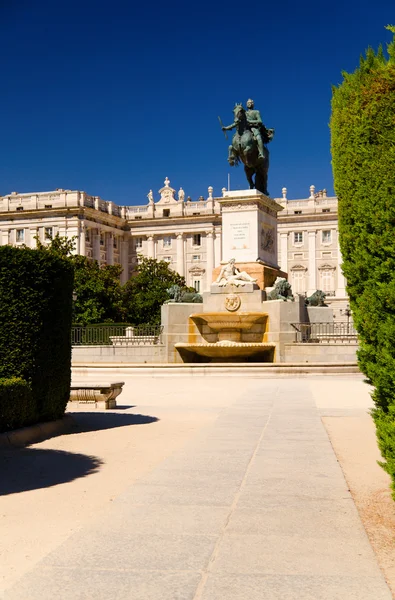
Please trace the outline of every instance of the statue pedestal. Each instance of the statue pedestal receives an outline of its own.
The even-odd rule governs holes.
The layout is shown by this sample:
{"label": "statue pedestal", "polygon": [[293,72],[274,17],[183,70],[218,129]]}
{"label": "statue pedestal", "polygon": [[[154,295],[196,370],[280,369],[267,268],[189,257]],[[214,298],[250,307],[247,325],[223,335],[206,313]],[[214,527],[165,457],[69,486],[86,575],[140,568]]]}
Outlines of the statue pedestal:
{"label": "statue pedestal", "polygon": [[[257,190],[224,191],[222,198],[215,199],[221,204],[222,218],[222,258],[225,263],[230,259],[234,258],[238,266],[242,264],[250,264],[258,261],[262,265],[278,270],[277,257],[277,213],[284,208],[272,199]],[[249,274],[254,275],[246,269]]]}

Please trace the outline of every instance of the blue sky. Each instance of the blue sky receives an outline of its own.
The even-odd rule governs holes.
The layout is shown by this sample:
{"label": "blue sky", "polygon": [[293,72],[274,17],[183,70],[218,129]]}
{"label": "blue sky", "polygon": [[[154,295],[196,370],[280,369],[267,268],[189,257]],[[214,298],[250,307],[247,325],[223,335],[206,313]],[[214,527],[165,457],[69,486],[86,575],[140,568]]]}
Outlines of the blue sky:
{"label": "blue sky", "polygon": [[58,188],[79,189],[120,204],[145,204],[150,187],[156,196],[167,175],[176,189],[181,186],[194,199],[206,194],[209,184],[219,196],[230,172],[232,189],[246,189],[243,169],[227,166],[227,143],[217,121],[218,114],[226,124],[231,124],[233,103],[252,97],[267,127],[275,127],[275,137],[270,146],[269,192],[275,197],[281,196],[281,187],[287,186],[289,198],[307,197],[310,184],[333,193],[329,129],[331,86],[341,81],[341,70],[352,71],[358,66],[359,56],[367,47],[389,42],[392,36],[383,26],[395,22],[394,0],[333,0],[329,2],[318,0],[244,3],[235,1],[149,2],[86,0],[0,0],[1,45],[0,64],[0,193],[42,191]]}

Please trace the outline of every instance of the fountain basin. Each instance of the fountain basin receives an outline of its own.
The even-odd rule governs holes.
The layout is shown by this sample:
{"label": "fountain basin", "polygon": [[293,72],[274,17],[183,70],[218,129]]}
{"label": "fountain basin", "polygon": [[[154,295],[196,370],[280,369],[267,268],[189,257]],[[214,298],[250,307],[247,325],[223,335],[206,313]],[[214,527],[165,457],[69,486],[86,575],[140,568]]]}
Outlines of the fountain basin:
{"label": "fountain basin", "polygon": [[198,357],[210,358],[209,362],[224,362],[238,360],[242,359],[247,360],[252,358],[261,362],[273,362],[275,344],[262,342],[258,343],[247,343],[227,341],[221,341],[214,343],[176,343],[175,347],[181,356],[184,362],[197,362],[202,361]]}
{"label": "fountain basin", "polygon": [[196,313],[190,315],[190,317],[197,325],[202,324],[208,325],[213,331],[218,332],[226,330],[232,330],[245,331],[250,329],[255,324],[259,322],[266,323],[267,319],[267,314],[262,312],[242,311],[233,313],[229,312],[218,312]]}

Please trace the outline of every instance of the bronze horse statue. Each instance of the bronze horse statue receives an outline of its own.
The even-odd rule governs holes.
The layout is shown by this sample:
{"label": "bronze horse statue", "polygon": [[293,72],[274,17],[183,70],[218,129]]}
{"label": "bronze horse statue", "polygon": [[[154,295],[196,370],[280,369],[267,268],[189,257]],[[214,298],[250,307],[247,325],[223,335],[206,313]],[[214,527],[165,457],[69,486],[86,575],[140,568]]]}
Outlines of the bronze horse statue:
{"label": "bronze horse statue", "polygon": [[274,129],[266,129],[263,125],[261,128],[261,133],[264,144],[264,151],[263,158],[259,158],[259,151],[257,143],[249,125],[244,107],[240,104],[236,104],[234,108],[234,123],[227,127],[221,127],[224,131],[236,128],[236,132],[233,136],[232,143],[229,147],[228,163],[232,166],[237,166],[241,161],[244,165],[244,168],[250,189],[256,189],[268,196],[267,186],[269,163],[269,152],[266,145],[273,137],[274,133]]}

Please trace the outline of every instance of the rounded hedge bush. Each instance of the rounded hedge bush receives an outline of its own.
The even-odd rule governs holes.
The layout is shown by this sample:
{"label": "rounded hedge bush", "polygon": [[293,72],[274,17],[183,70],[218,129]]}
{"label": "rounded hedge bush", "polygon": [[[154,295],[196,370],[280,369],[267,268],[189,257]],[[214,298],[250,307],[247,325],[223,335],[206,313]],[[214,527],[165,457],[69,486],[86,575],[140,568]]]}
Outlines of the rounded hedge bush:
{"label": "rounded hedge bush", "polygon": [[22,249],[3,245],[0,249],[0,377],[7,378],[20,377],[30,385],[36,409],[35,420],[53,420],[62,417],[69,397],[71,374],[71,338],[73,267],[69,260],[57,256],[45,250]]}

